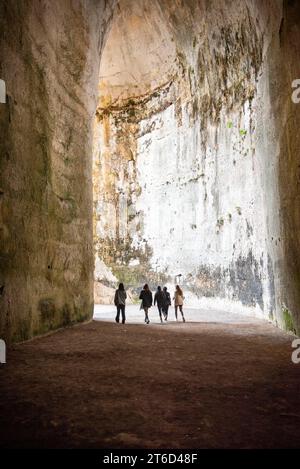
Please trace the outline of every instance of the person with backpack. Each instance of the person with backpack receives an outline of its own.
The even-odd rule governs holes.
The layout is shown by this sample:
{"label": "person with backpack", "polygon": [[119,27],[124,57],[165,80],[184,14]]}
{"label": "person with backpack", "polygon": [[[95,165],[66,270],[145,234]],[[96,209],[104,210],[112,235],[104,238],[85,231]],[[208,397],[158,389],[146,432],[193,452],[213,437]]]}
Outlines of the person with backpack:
{"label": "person with backpack", "polygon": [[141,299],[142,300],[140,309],[143,309],[145,313],[145,320],[146,324],[149,324],[150,322],[149,318],[148,313],[149,308],[152,307],[153,302],[153,298],[152,293],[149,288],[148,284],[145,284],[140,294],[139,299]]}
{"label": "person with backpack", "polygon": [[160,286],[158,286],[154,298],[154,305],[157,304],[158,312],[159,310],[159,315],[161,323],[163,322],[162,317],[162,312],[165,306],[165,296]]}
{"label": "person with backpack", "polygon": [[170,294],[167,290],[167,289],[166,285],[163,289],[164,301],[163,312],[165,321],[167,321],[168,317],[168,311],[169,307],[171,304],[171,299]]}
{"label": "person with backpack", "polygon": [[115,320],[118,324],[119,323],[120,316],[120,312],[122,315],[122,324],[125,324],[126,317],[125,316],[125,306],[127,295],[123,283],[119,283],[119,287],[115,292],[114,303],[117,308],[117,314]]}

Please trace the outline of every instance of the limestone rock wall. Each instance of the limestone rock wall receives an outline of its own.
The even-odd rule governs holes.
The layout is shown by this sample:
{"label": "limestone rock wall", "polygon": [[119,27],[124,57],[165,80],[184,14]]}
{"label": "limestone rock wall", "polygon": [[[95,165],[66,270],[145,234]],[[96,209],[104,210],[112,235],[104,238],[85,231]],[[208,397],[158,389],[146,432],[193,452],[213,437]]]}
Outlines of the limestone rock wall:
{"label": "limestone rock wall", "polygon": [[90,318],[93,310],[92,182],[92,156],[91,152],[92,124],[96,103],[100,56],[114,6],[112,1],[50,0],[0,2],[0,77],[6,82],[7,104],[0,104],[0,281],[0,336],[10,340],[22,340],[54,328]]}
{"label": "limestone rock wall", "polygon": [[[299,153],[300,145],[300,103],[293,102],[291,98],[292,91],[291,82],[300,78],[299,46],[300,42],[300,2],[284,0],[282,7],[282,15],[278,34],[274,36],[268,52],[269,60],[269,75],[267,83],[270,98],[266,120],[272,123],[271,130],[265,136],[264,145],[273,156],[275,171],[275,178],[269,179],[266,184],[265,197],[268,201],[270,226],[269,237],[270,249],[273,259],[277,291],[276,302],[282,314],[279,318],[279,324],[289,331],[300,333],[300,157]],[[279,191],[279,212],[274,212],[274,202],[268,195],[274,182]],[[270,171],[270,167],[265,160],[266,173]],[[268,137],[273,145],[268,145]],[[278,214],[278,219],[273,214]]]}
{"label": "limestone rock wall", "polygon": [[[230,2],[211,1],[179,2],[165,0],[152,3],[151,11],[144,9],[145,22],[159,24],[162,15],[169,30],[158,30],[155,41],[164,43],[169,63],[164,65],[164,82],[160,73],[139,95],[128,82],[128,76],[117,83],[109,80],[109,70],[116,72],[116,64],[106,63],[107,71],[102,71],[101,90],[98,114],[94,160],[95,200],[95,242],[99,255],[119,279],[136,286],[147,279],[154,287],[155,282],[173,281],[176,274],[182,273],[183,285],[197,296],[199,305],[256,313],[272,320],[281,327],[299,332],[299,269],[298,204],[299,190],[297,170],[299,144],[296,130],[300,113],[291,100],[291,83],[299,74],[297,39],[299,34],[299,8],[295,2],[245,0]],[[120,15],[121,30],[135,21],[136,6],[146,4],[141,0],[131,10],[126,8],[127,17]],[[128,65],[133,44],[120,37],[119,47]],[[108,38],[107,47],[119,38]],[[163,62],[158,50],[157,67]],[[129,69],[135,75],[134,62]],[[112,51],[106,54],[113,60]]]}

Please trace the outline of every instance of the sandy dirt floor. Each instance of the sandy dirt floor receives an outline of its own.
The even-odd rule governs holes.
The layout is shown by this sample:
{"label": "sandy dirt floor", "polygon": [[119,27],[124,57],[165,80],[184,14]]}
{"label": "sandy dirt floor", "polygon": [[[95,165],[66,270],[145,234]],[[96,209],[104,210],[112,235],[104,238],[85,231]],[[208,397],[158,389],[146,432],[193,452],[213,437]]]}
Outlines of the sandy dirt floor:
{"label": "sandy dirt floor", "polygon": [[[198,315],[191,311],[185,312],[188,322],[152,323],[148,326],[138,322],[140,313],[135,311],[136,317],[124,325],[112,323],[112,315],[103,314],[104,321],[97,321],[59,331],[53,334],[14,346],[8,350],[7,363],[0,366],[0,447],[170,448],[273,448],[300,447],[300,366],[292,363],[291,358],[293,338],[264,321],[225,314]],[[95,316],[101,319],[101,309]]]}

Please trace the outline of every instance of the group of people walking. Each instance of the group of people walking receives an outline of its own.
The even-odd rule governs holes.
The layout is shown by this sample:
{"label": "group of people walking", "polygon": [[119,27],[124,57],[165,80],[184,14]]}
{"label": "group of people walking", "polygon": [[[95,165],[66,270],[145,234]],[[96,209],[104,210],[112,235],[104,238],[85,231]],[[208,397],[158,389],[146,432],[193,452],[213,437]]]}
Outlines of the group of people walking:
{"label": "group of people walking", "polygon": [[[147,283],[145,284],[140,294],[139,298],[141,301],[140,309],[143,309],[145,314],[145,323],[150,324],[149,315],[149,310],[153,305],[157,305],[160,320],[163,324],[163,318],[166,322],[168,319],[168,311],[171,304],[171,296],[166,287],[162,288],[158,286],[153,299],[153,295]],[[124,324],[126,319],[125,312],[125,308],[127,295],[123,283],[120,283],[118,288],[115,293],[114,302],[117,309],[116,322],[120,323],[120,313],[122,317],[122,323]],[[183,322],[185,321],[183,310],[183,304],[184,298],[182,290],[177,284],[176,287],[173,299],[175,308],[175,319],[178,320],[178,308],[181,314]]]}

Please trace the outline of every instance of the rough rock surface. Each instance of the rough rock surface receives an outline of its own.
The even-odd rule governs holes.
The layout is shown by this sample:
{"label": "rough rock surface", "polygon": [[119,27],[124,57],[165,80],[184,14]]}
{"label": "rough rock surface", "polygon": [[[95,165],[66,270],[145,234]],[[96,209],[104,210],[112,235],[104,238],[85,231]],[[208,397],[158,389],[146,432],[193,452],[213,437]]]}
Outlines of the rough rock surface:
{"label": "rough rock surface", "polygon": [[98,281],[94,281],[94,302],[97,304],[103,304],[112,305],[114,301],[114,299],[115,289],[108,286]]}
{"label": "rough rock surface", "polygon": [[0,77],[6,82],[7,102],[0,105],[0,308],[0,336],[15,340],[26,339],[34,334],[91,317],[93,308],[92,182],[91,142],[93,117],[95,110],[100,57],[106,33],[112,13],[113,1],[49,0],[35,1],[0,2]]}

